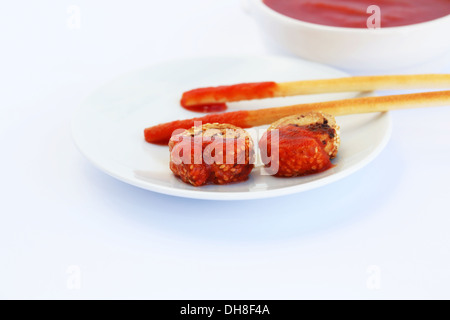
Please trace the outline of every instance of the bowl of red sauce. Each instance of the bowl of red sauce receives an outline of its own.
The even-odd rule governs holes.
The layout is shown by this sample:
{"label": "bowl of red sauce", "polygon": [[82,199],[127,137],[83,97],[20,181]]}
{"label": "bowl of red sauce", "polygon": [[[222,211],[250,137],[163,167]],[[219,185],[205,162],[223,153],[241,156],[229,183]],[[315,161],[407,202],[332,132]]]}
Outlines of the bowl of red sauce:
{"label": "bowl of red sauce", "polygon": [[247,0],[251,11],[265,34],[286,50],[303,58],[350,70],[379,71],[404,68],[423,63],[444,55],[450,53],[450,0],[283,0]]}

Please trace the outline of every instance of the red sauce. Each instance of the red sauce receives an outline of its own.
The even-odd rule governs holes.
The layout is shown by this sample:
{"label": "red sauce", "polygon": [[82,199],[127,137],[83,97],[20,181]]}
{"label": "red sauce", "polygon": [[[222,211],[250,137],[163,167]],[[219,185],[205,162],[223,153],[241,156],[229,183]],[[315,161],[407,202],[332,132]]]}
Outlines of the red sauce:
{"label": "red sauce", "polygon": [[[200,137],[199,141],[195,141],[198,137],[194,138],[188,137],[179,137],[177,136],[169,142],[169,150],[171,154],[170,167],[171,171],[184,182],[197,187],[209,184],[217,184],[221,185],[246,181],[254,166],[251,162],[253,158],[254,151],[250,142],[247,138],[244,145],[238,144],[234,138],[231,142],[226,139],[216,142],[212,139],[203,139]],[[220,150],[223,155],[210,155],[215,157],[215,161],[212,163],[205,160],[205,151],[210,145],[213,151]],[[228,158],[227,152],[230,144],[231,143],[233,154],[233,162],[227,162]],[[200,151],[198,162],[195,158],[195,143]],[[190,150],[190,154],[183,155],[184,150]],[[211,144],[215,144],[213,148]],[[245,146],[245,149],[240,148]]]}
{"label": "red sauce", "polygon": [[182,107],[190,111],[195,112],[204,113],[221,112],[227,110],[227,105],[224,103],[217,103],[213,104],[202,104],[191,106],[182,105]]}
{"label": "red sauce", "polygon": [[424,22],[436,19],[450,14],[450,0],[262,0],[266,5],[276,11],[282,14],[295,19],[318,24],[331,26],[357,28],[367,28],[367,20],[373,13],[367,13],[367,8],[372,5],[376,5],[380,7],[381,11],[381,27],[391,27],[402,26]]}
{"label": "red sauce", "polygon": [[[304,127],[286,126],[278,129],[279,138],[278,147],[278,158],[274,154],[275,150],[272,150],[272,139],[271,130],[265,133],[259,143],[262,158],[267,167],[274,168],[272,174],[278,177],[288,177],[309,175],[324,171],[332,167],[331,161],[320,140],[320,136]],[[273,162],[278,160],[278,166],[273,166]]]}
{"label": "red sauce", "polygon": [[228,123],[243,128],[248,128],[249,126],[246,120],[248,116],[248,111],[238,111],[221,114],[212,114],[197,118],[183,120],[179,120],[150,127],[144,130],[145,140],[150,143],[162,145],[167,145],[174,131],[178,129],[188,129],[194,126],[195,122],[202,122],[203,124],[210,123]]}
{"label": "red sauce", "polygon": [[195,89],[184,93],[180,102],[183,107],[191,111],[202,112],[213,112],[226,110],[226,106],[225,102],[268,98],[273,97],[277,84],[274,82],[260,82],[256,83],[246,83],[227,86],[211,87]]}

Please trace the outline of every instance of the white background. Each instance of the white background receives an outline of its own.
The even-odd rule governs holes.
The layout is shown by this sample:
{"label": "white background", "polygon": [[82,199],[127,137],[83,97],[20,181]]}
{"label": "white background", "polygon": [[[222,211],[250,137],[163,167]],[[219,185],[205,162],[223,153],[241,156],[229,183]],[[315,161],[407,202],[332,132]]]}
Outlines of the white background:
{"label": "white background", "polygon": [[[0,147],[0,298],[139,298],[162,299],[288,299],[313,298],[450,298],[450,218],[449,211],[450,107],[393,112],[394,125],[392,139],[381,155],[364,169],[341,181],[313,191],[274,199],[237,202],[218,202],[181,199],[145,191],[115,180],[94,168],[75,148],[70,133],[71,116],[79,103],[100,85],[125,72],[172,59],[203,55],[283,53],[279,48],[265,45],[254,21],[244,12],[238,0],[106,1],[51,1],[11,1],[3,5],[0,14]],[[441,60],[405,72],[450,72],[450,60],[448,56]],[[70,30],[67,25],[69,4],[81,8],[81,29]],[[376,274],[379,270],[380,287],[370,285]],[[81,281],[79,289],[73,288],[77,274],[78,269]],[[78,266],[71,275],[69,266]]]}

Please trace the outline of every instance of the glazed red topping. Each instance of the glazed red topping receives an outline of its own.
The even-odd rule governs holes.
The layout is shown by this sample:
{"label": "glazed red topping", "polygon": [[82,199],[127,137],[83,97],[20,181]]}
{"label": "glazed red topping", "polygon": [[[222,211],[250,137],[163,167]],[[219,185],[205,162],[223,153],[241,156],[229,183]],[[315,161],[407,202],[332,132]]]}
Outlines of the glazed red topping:
{"label": "glazed red topping", "polygon": [[223,102],[269,98],[274,96],[274,91],[277,85],[275,82],[260,82],[256,83],[246,83],[227,86],[211,87],[195,89],[184,93],[181,100],[181,105],[188,110],[200,112],[209,112],[222,111],[226,110],[226,104]]}
{"label": "glazed red topping", "polygon": [[380,19],[381,27],[389,27],[402,26],[424,22],[436,19],[450,14],[450,0],[338,0],[263,0],[266,5],[276,11],[286,16],[302,21],[331,26],[357,28],[366,28],[368,19],[372,14],[367,12],[368,7],[372,5],[376,5],[380,7],[381,15]]}
{"label": "glazed red topping", "polygon": [[324,150],[323,144],[320,140],[321,133],[312,131],[306,127],[298,127],[294,125],[289,125],[278,129],[279,140],[278,147],[278,158],[276,157],[277,145],[275,141],[272,147],[272,131],[266,132],[259,143],[262,158],[267,167],[274,168],[272,174],[279,177],[285,177],[302,176],[322,172],[332,167],[329,155]]}

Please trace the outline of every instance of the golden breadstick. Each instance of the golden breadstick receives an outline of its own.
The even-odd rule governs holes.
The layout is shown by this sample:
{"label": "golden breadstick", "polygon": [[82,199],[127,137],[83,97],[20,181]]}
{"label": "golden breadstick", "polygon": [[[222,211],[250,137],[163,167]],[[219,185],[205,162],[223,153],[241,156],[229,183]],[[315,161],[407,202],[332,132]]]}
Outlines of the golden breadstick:
{"label": "golden breadstick", "polygon": [[380,112],[392,110],[450,105],[450,91],[439,91],[435,92],[429,92],[412,94],[371,97],[358,98],[324,102],[301,104],[291,106],[261,109],[257,110],[239,111],[207,115],[207,116],[184,120],[180,120],[162,124],[145,129],[144,133],[146,141],[152,143],[167,144],[173,132],[178,129],[188,129],[194,126],[195,122],[210,123],[225,123],[234,125],[242,128],[246,128],[268,124],[287,116],[315,111],[325,112],[336,116],[361,113],[365,113]]}
{"label": "golden breadstick", "polygon": [[250,83],[216,87],[195,89],[184,93],[180,103],[186,108],[207,105],[215,105],[223,103],[236,101],[290,96],[312,94],[342,92],[352,92],[397,89],[427,89],[450,88],[450,74],[424,74],[420,75],[399,75],[377,76],[360,76],[331,79],[313,80],[308,80],[282,83],[270,82]]}
{"label": "golden breadstick", "polygon": [[309,94],[340,92],[365,91],[386,90],[415,89],[450,88],[450,74],[424,74],[420,75],[395,75],[373,76],[361,76],[333,79],[316,80],[289,82],[278,84],[279,90],[279,96],[287,96]]}

